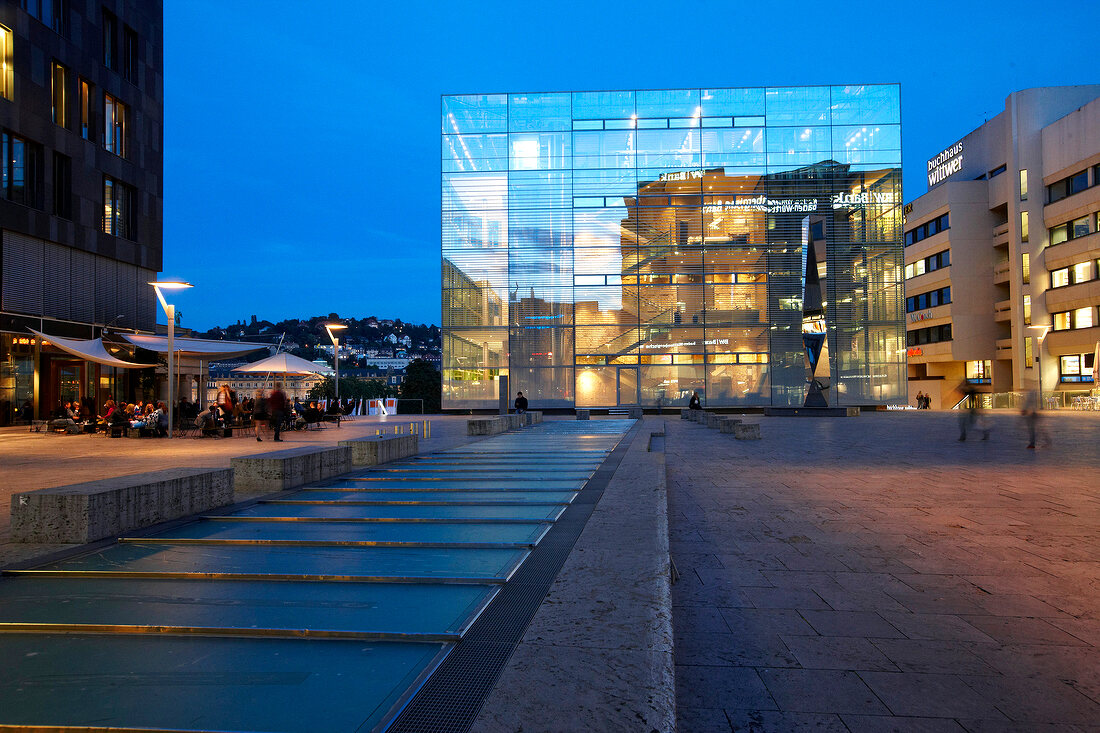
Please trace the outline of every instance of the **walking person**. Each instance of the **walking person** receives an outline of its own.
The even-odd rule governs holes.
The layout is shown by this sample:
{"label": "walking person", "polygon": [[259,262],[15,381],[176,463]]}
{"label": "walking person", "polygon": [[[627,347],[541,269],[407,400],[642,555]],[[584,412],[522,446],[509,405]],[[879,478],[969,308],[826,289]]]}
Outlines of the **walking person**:
{"label": "walking person", "polygon": [[272,391],[268,397],[267,404],[271,417],[270,424],[274,433],[273,441],[277,442],[281,442],[280,434],[285,415],[287,403],[287,398],[281,387],[281,383],[276,382]]}
{"label": "walking person", "polygon": [[916,409],[924,409],[924,400],[925,398],[922,391],[918,391],[916,398]]}

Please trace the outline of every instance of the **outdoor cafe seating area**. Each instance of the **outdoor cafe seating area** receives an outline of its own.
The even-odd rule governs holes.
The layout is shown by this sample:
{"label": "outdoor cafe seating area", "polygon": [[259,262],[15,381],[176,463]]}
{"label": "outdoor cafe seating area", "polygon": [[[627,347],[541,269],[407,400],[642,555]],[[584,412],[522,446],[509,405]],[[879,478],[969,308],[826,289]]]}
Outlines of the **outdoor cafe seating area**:
{"label": "outdoor cafe seating area", "polygon": [[[69,403],[58,406],[50,420],[27,420],[30,431],[58,435],[96,435],[109,438],[163,438],[168,436],[168,416],[163,402],[152,403],[118,404],[109,399],[98,415],[83,417],[80,403]],[[272,428],[271,417],[250,398],[236,404],[212,403],[204,409],[193,403],[181,399],[175,411],[174,437],[207,438],[258,437],[258,431]],[[305,403],[295,400],[284,418],[279,431],[319,430],[334,426],[338,428],[341,422],[350,418],[355,406],[353,401],[326,401]]]}

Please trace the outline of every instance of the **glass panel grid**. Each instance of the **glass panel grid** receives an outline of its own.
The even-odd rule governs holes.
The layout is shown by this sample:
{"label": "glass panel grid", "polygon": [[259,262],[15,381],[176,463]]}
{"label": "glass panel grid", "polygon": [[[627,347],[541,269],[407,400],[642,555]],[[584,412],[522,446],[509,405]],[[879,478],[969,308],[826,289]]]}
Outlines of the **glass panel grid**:
{"label": "glass panel grid", "polygon": [[[498,397],[496,378],[511,375],[510,390],[539,395],[534,407],[676,403],[698,388],[709,405],[802,405],[812,377],[823,384],[830,404],[878,404],[905,400],[905,345],[900,203],[900,104],[897,85],[579,92],[443,97],[444,407],[494,408]],[[806,333],[822,332],[811,360]]]}

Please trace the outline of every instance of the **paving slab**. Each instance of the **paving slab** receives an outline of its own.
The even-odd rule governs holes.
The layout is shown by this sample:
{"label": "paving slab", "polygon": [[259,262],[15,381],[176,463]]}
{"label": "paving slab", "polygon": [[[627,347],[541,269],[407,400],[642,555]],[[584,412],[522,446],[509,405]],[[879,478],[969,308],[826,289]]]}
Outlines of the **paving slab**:
{"label": "paving slab", "polygon": [[[1026,450],[1026,432],[1017,414],[992,413],[990,440],[958,442],[954,413],[866,413],[858,420],[761,418],[761,442],[732,442],[689,421],[668,421],[666,438],[671,556],[681,575],[672,588],[678,709],[683,730],[765,730],[934,731],[1095,731],[1100,723],[1100,613],[1100,414],[1048,413],[1042,421],[1051,443],[1037,451]],[[768,696],[753,693],[762,681]]]}

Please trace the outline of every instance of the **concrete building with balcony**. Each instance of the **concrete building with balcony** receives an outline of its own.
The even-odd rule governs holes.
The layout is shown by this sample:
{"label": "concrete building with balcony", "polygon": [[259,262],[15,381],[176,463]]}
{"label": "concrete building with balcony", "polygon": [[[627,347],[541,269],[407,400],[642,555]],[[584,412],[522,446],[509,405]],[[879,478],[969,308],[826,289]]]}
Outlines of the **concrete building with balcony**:
{"label": "concrete building with balcony", "polygon": [[1073,395],[1096,387],[1095,354],[1100,336],[1100,212],[1100,85],[1027,89],[1007,96],[1004,111],[927,161],[928,191],[905,208],[905,274],[909,393],[911,405],[919,391],[931,395],[933,407],[950,408],[971,388],[988,393],[1023,392],[1040,388],[1058,404],[1069,404]]}

